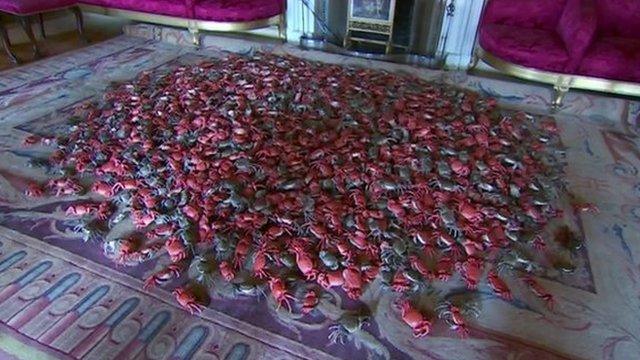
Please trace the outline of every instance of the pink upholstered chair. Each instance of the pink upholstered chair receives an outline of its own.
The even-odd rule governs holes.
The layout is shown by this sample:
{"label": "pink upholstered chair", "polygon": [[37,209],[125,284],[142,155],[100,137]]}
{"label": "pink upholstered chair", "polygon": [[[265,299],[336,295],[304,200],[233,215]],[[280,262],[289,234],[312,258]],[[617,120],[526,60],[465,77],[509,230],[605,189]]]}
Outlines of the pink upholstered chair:
{"label": "pink upholstered chair", "polygon": [[[44,38],[45,36],[44,24],[42,20],[42,13],[68,8],[70,8],[75,14],[78,31],[82,40],[86,41],[83,31],[83,23],[81,11],[77,6],[77,0],[0,0],[0,12],[10,14],[17,17],[24,30],[32,43],[35,57],[39,57],[40,53],[31,26],[31,17],[35,15],[39,15],[41,33]],[[7,32],[2,23],[0,21],[0,38],[7,54],[13,63],[19,63],[18,58],[13,54]]]}
{"label": "pink upholstered chair", "polygon": [[595,37],[584,56],[578,70],[578,74],[596,77],[640,83],[640,0],[589,0],[596,2],[598,24]]}
{"label": "pink upholstered chair", "polygon": [[487,4],[480,24],[477,54],[487,63],[510,75],[554,85],[555,97],[552,103],[555,107],[559,107],[566,92],[571,88],[605,91],[634,96],[640,94],[640,0],[486,0]]}
{"label": "pink upholstered chair", "polygon": [[490,0],[485,10],[479,36],[479,42],[484,49],[505,60],[521,65],[533,68],[561,73],[576,73],[585,51],[592,39],[595,28],[595,16],[590,20],[588,26],[583,26],[584,22],[579,19],[581,13],[580,9],[582,0]]}

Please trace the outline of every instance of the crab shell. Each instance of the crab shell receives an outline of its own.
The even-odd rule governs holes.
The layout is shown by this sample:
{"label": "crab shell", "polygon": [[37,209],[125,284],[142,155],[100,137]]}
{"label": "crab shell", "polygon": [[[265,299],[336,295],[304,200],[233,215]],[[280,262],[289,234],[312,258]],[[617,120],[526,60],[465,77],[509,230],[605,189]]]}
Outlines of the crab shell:
{"label": "crab shell", "polygon": [[226,281],[230,281],[234,279],[236,274],[235,273],[228,262],[224,261],[219,264],[220,273]]}
{"label": "crab shell", "polygon": [[345,282],[342,271],[338,270],[334,271],[330,271],[325,273],[320,273],[317,280],[320,285],[326,289],[333,287],[340,286],[344,286]]}
{"label": "crab shell", "polygon": [[296,262],[299,269],[307,278],[309,280],[315,279],[317,275],[317,271],[315,267],[314,263],[311,257],[302,249],[295,249]]}
{"label": "crab shell", "polygon": [[182,243],[178,238],[173,237],[166,241],[165,246],[167,252],[171,258],[172,261],[175,262],[180,261],[186,258],[187,254],[186,249]]}

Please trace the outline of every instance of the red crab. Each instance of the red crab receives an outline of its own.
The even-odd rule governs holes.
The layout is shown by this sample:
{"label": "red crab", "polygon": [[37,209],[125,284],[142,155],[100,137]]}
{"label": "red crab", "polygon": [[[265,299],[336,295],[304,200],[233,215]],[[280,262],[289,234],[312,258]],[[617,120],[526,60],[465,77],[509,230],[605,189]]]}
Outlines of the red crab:
{"label": "red crab", "polygon": [[461,338],[465,338],[469,336],[469,331],[467,323],[463,315],[461,308],[450,303],[444,303],[437,308],[438,316],[443,319],[448,323],[452,330],[458,333]]}
{"label": "red crab", "polygon": [[182,241],[176,237],[170,237],[165,243],[165,247],[170,257],[172,262],[178,262],[183,260],[187,258],[188,252]]}
{"label": "red crab", "polygon": [[508,286],[498,275],[495,270],[491,269],[488,274],[487,279],[489,285],[496,294],[500,297],[510,302],[513,298],[510,290]]}
{"label": "red crab", "polygon": [[307,279],[311,281],[315,280],[318,274],[315,264],[309,253],[303,246],[299,245],[294,245],[292,249],[294,251],[296,259],[296,263],[300,271],[304,274]]}
{"label": "red crab", "polygon": [[310,312],[318,305],[319,301],[317,294],[314,290],[308,290],[305,294],[303,301],[302,312],[303,314],[307,314]]}
{"label": "red crab", "polygon": [[525,275],[521,277],[522,280],[536,296],[543,300],[549,310],[553,310],[555,304],[555,300],[552,294],[551,294],[530,275]]}
{"label": "red crab", "polygon": [[40,197],[44,195],[45,191],[41,185],[37,183],[33,182],[30,182],[27,186],[24,192],[26,196],[35,197]]}
{"label": "red crab", "polygon": [[197,302],[198,300],[192,291],[186,288],[177,288],[172,292],[175,297],[177,302],[186,310],[193,315],[194,314],[202,312],[203,306]]}
{"label": "red crab", "polygon": [[82,203],[84,204],[80,204],[70,205],[66,210],[66,215],[69,216],[81,216],[89,214],[98,210],[98,205],[89,203]]}
{"label": "red crab", "polygon": [[279,278],[271,278],[268,283],[270,288],[271,294],[276,302],[278,303],[278,310],[284,304],[290,312],[291,310],[290,300],[295,298],[287,291],[286,286],[283,280]]}
{"label": "red crab", "polygon": [[226,261],[222,261],[219,265],[219,269],[222,276],[226,281],[230,281],[234,279],[236,275],[233,269],[230,264]]}
{"label": "red crab", "polygon": [[155,287],[155,286],[164,284],[173,279],[177,279],[181,275],[182,271],[182,266],[175,264],[169,264],[166,268],[159,271],[155,273],[146,279],[143,286],[144,289],[149,289]]}
{"label": "red crab", "polygon": [[469,289],[476,289],[479,281],[482,271],[483,262],[478,258],[473,257],[469,257],[464,261],[457,264],[458,270],[462,276],[466,284]]}
{"label": "red crab", "polygon": [[363,280],[360,271],[356,267],[352,266],[343,270],[342,275],[344,279],[343,289],[346,291],[349,298],[356,300],[359,298],[362,293]]}
{"label": "red crab", "polygon": [[40,142],[41,141],[41,137],[37,135],[33,134],[31,134],[24,138],[22,143],[24,147],[25,146],[29,146],[34,145]]}
{"label": "red crab", "polygon": [[318,275],[317,281],[319,285],[326,289],[333,287],[339,286],[343,286],[345,282],[342,271],[336,270],[337,271],[320,272]]}
{"label": "red crab", "polygon": [[431,324],[425,316],[413,306],[409,300],[405,300],[400,303],[402,318],[403,321],[413,329],[413,333],[416,338],[427,336],[431,330]]}

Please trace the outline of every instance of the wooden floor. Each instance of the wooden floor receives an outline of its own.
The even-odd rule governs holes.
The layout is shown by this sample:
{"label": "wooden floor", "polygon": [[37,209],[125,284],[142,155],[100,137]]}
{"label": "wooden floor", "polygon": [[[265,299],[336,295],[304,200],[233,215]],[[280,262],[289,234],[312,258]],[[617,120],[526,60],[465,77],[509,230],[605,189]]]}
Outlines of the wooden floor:
{"label": "wooden floor", "polygon": [[[89,40],[89,44],[102,41],[109,38],[115,37],[122,33],[122,26],[129,22],[121,19],[91,14],[84,14],[84,23],[85,35]],[[85,46],[80,40],[77,31],[73,30],[56,33],[55,29],[51,30],[46,22],[45,29],[47,33],[46,39],[38,38],[38,45],[43,56],[41,59]],[[26,42],[12,44],[12,50],[21,61],[20,66],[38,59],[34,59],[31,44]],[[17,66],[10,62],[0,43],[0,70],[6,69]],[[75,24],[75,19],[71,16],[56,21],[69,21],[70,24]],[[33,23],[33,30],[35,34],[40,34],[39,24]]]}

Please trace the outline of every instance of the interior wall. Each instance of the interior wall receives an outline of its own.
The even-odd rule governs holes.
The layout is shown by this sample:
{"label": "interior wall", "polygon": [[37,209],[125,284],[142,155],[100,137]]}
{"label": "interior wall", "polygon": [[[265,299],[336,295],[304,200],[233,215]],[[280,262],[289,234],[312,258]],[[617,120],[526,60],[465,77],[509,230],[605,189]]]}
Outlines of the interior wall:
{"label": "interior wall", "polygon": [[468,69],[472,61],[472,54],[474,50],[478,26],[484,4],[484,0],[464,1],[446,0],[447,5],[453,5],[452,8],[451,16],[444,16],[442,36],[439,42],[438,56],[444,59],[446,68],[451,69]]}

